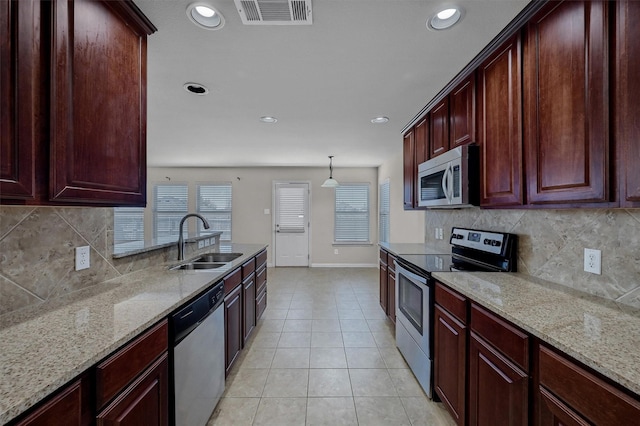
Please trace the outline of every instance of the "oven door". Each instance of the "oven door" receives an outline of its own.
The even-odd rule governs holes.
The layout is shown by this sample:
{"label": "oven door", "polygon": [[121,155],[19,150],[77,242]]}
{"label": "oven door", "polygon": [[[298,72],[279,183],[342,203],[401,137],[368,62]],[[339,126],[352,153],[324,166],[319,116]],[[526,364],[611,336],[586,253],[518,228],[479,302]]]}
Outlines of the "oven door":
{"label": "oven door", "polygon": [[412,272],[397,264],[396,269],[396,304],[397,308],[396,317],[396,321],[400,322],[420,348],[431,359],[430,341],[431,335],[430,325],[431,312],[431,293],[430,288],[427,284],[427,279]]}

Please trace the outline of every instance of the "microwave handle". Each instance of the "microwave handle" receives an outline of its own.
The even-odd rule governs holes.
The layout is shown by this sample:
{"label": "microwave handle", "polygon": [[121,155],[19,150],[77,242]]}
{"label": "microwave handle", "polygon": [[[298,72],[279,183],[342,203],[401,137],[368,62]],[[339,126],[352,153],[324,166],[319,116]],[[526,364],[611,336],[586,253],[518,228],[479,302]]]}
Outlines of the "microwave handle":
{"label": "microwave handle", "polygon": [[447,196],[449,203],[453,203],[453,196],[454,188],[453,184],[454,180],[454,173],[453,168],[450,163],[448,170],[448,188],[449,192]]}
{"label": "microwave handle", "polygon": [[450,162],[447,166],[443,175],[442,182],[442,186],[443,192],[448,203],[451,203],[450,195],[450,191],[449,187],[450,183],[450,176],[449,172],[451,167]]}

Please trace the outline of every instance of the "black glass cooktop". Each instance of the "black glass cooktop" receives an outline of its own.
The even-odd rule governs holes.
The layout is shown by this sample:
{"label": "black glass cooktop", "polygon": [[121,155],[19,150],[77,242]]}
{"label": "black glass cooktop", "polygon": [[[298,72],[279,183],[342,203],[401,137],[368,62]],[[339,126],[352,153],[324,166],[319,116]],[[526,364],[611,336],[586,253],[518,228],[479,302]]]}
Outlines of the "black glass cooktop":
{"label": "black glass cooktop", "polygon": [[445,254],[414,254],[410,255],[401,255],[400,258],[427,273],[438,272],[444,272],[451,271],[451,266],[453,265],[452,256]]}

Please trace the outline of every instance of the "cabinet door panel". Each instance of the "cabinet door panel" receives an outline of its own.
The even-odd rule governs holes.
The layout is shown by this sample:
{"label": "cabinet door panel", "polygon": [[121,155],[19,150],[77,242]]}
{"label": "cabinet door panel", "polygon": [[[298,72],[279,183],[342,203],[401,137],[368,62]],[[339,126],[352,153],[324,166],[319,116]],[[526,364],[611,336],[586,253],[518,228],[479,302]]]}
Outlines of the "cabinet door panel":
{"label": "cabinet door panel", "polygon": [[449,102],[447,97],[433,107],[429,114],[430,120],[430,136],[429,140],[430,144],[430,157],[432,158],[445,152],[449,149]]}
{"label": "cabinet door panel", "polygon": [[615,51],[616,57],[613,62],[615,71],[615,83],[614,100],[616,133],[615,134],[618,153],[620,197],[621,206],[632,207],[640,207],[640,169],[636,161],[640,158],[640,121],[637,116],[640,106],[640,42],[640,26],[636,24],[640,21],[640,2],[628,0],[616,2],[617,13],[616,18],[616,39],[617,47]]}
{"label": "cabinet door panel", "polygon": [[243,342],[246,344],[256,324],[256,295],[255,274],[251,274],[243,283],[243,300],[244,304],[243,311]]}
{"label": "cabinet door panel", "polygon": [[388,290],[388,273],[387,264],[380,262],[379,267],[379,299],[380,305],[385,312],[387,312]]}
{"label": "cabinet door panel", "polygon": [[226,361],[226,375],[228,375],[242,348],[242,291],[242,287],[238,286],[233,292],[226,297],[224,302],[225,308],[225,339]]}
{"label": "cabinet door panel", "polygon": [[475,72],[451,92],[450,97],[450,149],[476,141],[476,123],[475,76]]}
{"label": "cabinet door panel", "polygon": [[469,351],[469,424],[493,426],[502,425],[528,425],[528,375],[510,362],[478,336],[471,332]]}
{"label": "cabinet door panel", "polygon": [[429,152],[428,125],[428,120],[429,119],[425,118],[417,124],[416,124],[414,132],[415,132],[415,162],[416,168],[422,163],[428,159]]}
{"label": "cabinet door panel", "polygon": [[42,121],[40,116],[42,105],[40,34],[41,2],[33,0],[13,0],[0,2],[0,195],[2,199],[33,200],[37,194],[36,184],[39,150],[42,145]]}
{"label": "cabinet door panel", "polygon": [[478,68],[479,120],[479,142],[481,146],[481,206],[498,206],[521,205],[523,201],[522,180],[522,166],[521,61],[520,37],[517,35],[509,40]]}
{"label": "cabinet door panel", "polygon": [[603,202],[609,200],[609,187],[608,62],[607,47],[608,15],[606,2],[590,2],[566,1],[550,4],[528,23],[524,59],[526,104],[525,109],[526,129],[525,138],[528,191],[527,196],[529,203],[587,202]]}
{"label": "cabinet door panel", "polygon": [[166,353],[157,361],[135,382],[128,388],[101,413],[97,417],[97,426],[165,426],[169,424],[168,387],[168,355]]}
{"label": "cabinet door panel", "polygon": [[52,86],[50,197],[57,201],[87,201],[98,204],[146,205],[146,35],[133,19],[127,20],[108,3],[85,0],[58,0],[53,3]]}
{"label": "cabinet door panel", "polygon": [[395,291],[396,287],[396,278],[395,271],[389,269],[388,280],[388,285],[387,287],[388,295],[387,312],[389,317],[394,324],[396,321],[396,295]]}
{"label": "cabinet door panel", "polygon": [[417,204],[415,196],[416,186],[417,166],[415,162],[415,146],[414,131],[413,129],[404,135],[403,144],[403,185],[404,193],[403,197],[404,203],[404,210],[412,210]]}
{"label": "cabinet door panel", "polygon": [[437,304],[435,310],[435,345],[434,364],[435,368],[434,377],[435,391],[441,399],[458,425],[465,425],[465,413],[466,395],[465,391],[466,375],[465,367],[466,363],[466,327],[445,311]]}

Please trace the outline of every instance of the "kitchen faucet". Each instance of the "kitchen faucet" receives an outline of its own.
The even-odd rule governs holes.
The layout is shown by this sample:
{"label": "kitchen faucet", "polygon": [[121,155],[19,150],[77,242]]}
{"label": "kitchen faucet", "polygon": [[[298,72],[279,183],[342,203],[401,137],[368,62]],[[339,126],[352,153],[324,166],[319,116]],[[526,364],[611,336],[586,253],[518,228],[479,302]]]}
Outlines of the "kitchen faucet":
{"label": "kitchen faucet", "polygon": [[199,214],[195,213],[189,213],[184,216],[181,220],[179,225],[179,229],[178,250],[178,261],[184,260],[184,244],[183,229],[184,223],[188,217],[196,217],[202,220],[205,229],[209,229],[210,227],[209,223],[204,217]]}

